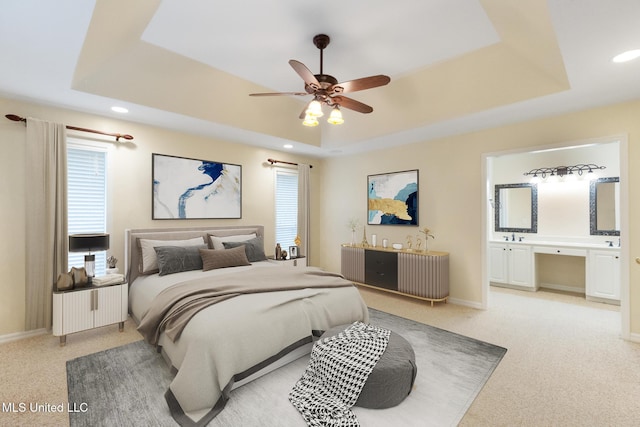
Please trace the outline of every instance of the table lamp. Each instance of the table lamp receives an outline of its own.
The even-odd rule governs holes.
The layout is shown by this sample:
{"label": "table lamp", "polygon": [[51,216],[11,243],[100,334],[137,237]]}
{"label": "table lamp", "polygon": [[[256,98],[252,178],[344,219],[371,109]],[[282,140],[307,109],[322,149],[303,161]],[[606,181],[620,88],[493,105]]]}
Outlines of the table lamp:
{"label": "table lamp", "polygon": [[88,277],[93,278],[95,275],[95,255],[90,252],[109,250],[109,234],[101,233],[92,233],[90,234],[77,234],[69,235],[69,252],[89,252],[84,258],[84,267]]}

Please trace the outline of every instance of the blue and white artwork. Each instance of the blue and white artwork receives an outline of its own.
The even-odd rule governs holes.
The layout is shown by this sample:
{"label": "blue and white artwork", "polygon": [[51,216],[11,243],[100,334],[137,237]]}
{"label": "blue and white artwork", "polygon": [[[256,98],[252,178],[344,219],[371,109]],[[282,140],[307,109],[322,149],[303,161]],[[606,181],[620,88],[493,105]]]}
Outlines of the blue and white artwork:
{"label": "blue and white artwork", "polygon": [[368,176],[368,224],[373,225],[418,225],[418,169],[398,172]]}
{"label": "blue and white artwork", "polygon": [[153,202],[152,219],[186,219],[241,218],[241,166],[232,164],[170,156],[158,154],[152,154]]}

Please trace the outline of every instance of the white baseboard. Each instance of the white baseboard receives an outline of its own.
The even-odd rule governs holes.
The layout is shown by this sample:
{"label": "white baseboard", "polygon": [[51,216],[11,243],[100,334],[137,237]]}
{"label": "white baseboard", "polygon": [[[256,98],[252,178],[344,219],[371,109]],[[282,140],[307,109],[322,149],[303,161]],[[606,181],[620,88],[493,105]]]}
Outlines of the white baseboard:
{"label": "white baseboard", "polygon": [[636,333],[631,333],[625,338],[629,341],[636,342],[640,343],[640,334]]}
{"label": "white baseboard", "polygon": [[575,293],[584,295],[586,291],[584,287],[575,287],[564,285],[549,283],[540,283],[538,287],[543,288],[550,289],[560,291]]}
{"label": "white baseboard", "polygon": [[447,301],[447,303],[464,306],[476,309],[483,309],[482,304],[478,302],[449,297]]}
{"label": "white baseboard", "polygon": [[42,329],[38,329],[27,331],[8,334],[0,336],[0,344],[2,344],[10,342],[28,338],[35,336],[46,334],[49,332],[44,328]]}

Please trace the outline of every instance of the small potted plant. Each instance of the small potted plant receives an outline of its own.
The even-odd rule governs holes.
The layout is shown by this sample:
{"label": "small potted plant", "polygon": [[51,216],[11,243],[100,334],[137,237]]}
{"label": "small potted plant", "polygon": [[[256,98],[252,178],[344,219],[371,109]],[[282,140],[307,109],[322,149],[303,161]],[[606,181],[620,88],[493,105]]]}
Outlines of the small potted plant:
{"label": "small potted plant", "polygon": [[109,256],[106,261],[107,263],[108,268],[106,269],[106,273],[109,274],[114,274],[118,273],[117,262],[119,261],[113,256]]}

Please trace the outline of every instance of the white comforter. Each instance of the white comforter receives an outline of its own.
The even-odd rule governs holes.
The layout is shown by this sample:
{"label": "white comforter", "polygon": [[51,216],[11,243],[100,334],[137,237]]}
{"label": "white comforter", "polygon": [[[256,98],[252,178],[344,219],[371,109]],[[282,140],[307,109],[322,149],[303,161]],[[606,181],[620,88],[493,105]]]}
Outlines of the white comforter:
{"label": "white comforter", "polygon": [[[185,328],[181,336],[175,343],[162,335],[159,342],[171,363],[178,371],[170,387],[167,398],[175,419],[183,425],[204,422],[214,417],[224,406],[224,396],[230,391],[235,376],[273,358],[286,348],[290,349],[308,340],[314,330],[326,330],[334,326],[359,321],[368,322],[368,311],[356,288],[350,286],[337,288],[319,288],[243,295],[223,301],[198,313]],[[250,266],[208,271],[193,271],[164,276],[153,275],[140,277],[132,284],[130,292],[130,310],[135,319],[141,319],[147,311],[155,296],[164,289],[181,281],[209,274],[213,280],[218,276],[245,269],[266,268],[305,268],[301,267],[287,267],[267,261],[254,264]]]}

